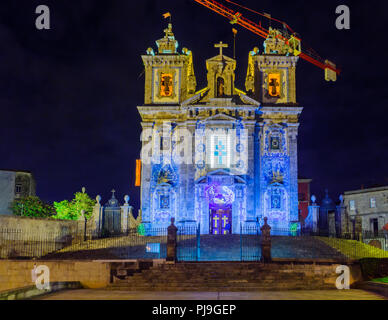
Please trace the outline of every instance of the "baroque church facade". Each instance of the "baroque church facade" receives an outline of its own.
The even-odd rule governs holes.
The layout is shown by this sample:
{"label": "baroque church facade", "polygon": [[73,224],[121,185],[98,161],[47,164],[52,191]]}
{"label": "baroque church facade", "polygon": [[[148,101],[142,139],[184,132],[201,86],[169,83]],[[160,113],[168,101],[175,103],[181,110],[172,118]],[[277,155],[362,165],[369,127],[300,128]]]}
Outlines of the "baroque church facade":
{"label": "baroque church facade", "polygon": [[178,43],[169,24],[164,37],[156,41],[157,51],[149,47],[142,57],[145,68],[145,89],[144,104],[137,107],[142,120],[141,183],[141,208],[142,222],[146,228],[167,227],[173,217],[177,226],[200,226],[201,234],[217,234],[240,233],[240,226],[261,225],[265,216],[273,229],[285,229],[296,228],[298,221],[297,142],[299,119],[302,109],[296,102],[295,71],[298,57],[288,55],[276,38],[276,33],[272,31],[265,41],[263,54],[256,46],[248,55],[248,67],[244,91],[235,87],[236,60],[224,55],[223,49],[227,46],[221,42],[215,46],[219,51],[218,55],[206,60],[207,76],[207,86],[197,91],[192,52],[186,48],[178,51]]}

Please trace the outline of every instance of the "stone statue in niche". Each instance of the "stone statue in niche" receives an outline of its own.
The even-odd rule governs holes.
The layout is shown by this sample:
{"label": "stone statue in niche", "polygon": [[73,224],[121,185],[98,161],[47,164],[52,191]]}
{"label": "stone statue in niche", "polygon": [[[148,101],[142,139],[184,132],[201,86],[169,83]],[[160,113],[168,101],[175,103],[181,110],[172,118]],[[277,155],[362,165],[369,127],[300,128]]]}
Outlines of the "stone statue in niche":
{"label": "stone statue in niche", "polygon": [[224,95],[224,79],[222,77],[218,77],[217,82],[217,97],[223,97]]}

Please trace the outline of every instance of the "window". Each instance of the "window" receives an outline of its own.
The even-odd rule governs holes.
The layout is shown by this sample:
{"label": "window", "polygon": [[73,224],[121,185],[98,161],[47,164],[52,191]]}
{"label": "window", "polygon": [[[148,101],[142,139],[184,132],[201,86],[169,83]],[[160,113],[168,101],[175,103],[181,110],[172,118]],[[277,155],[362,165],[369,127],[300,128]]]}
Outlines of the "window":
{"label": "window", "polygon": [[230,168],[230,160],[231,156],[230,147],[230,135],[226,134],[213,134],[210,139],[210,162],[211,168]]}
{"label": "window", "polygon": [[379,229],[378,220],[377,218],[372,218],[371,220],[370,218],[371,230],[373,232],[374,236],[377,236],[378,234]]}
{"label": "window", "polygon": [[370,208],[376,208],[376,202],[375,198],[370,198]]}
{"label": "window", "polygon": [[281,209],[281,194],[279,189],[273,189],[271,193],[271,209]]}
{"label": "window", "polygon": [[160,209],[169,209],[170,207],[170,199],[169,195],[160,195]]}
{"label": "window", "polygon": [[161,136],[160,139],[160,151],[166,151],[170,150],[169,137],[165,137]]}
{"label": "window", "polygon": [[354,211],[355,209],[355,200],[350,200],[349,202],[349,206],[350,210]]}
{"label": "window", "polygon": [[20,194],[21,193],[22,185],[20,184],[16,184],[15,187],[15,192],[16,194]]}
{"label": "window", "polygon": [[271,137],[270,140],[271,150],[279,150],[280,148],[280,138],[278,137]]}

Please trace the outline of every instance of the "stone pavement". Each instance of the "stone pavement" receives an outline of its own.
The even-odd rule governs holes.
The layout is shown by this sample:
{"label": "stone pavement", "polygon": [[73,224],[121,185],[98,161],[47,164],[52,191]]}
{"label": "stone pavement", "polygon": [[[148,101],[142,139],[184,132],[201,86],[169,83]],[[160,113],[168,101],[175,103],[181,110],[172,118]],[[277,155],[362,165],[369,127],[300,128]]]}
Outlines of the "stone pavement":
{"label": "stone pavement", "polygon": [[366,291],[353,289],[351,290],[317,290],[273,291],[251,292],[167,292],[117,291],[98,289],[81,289],[77,290],[68,290],[55,293],[39,298],[43,300],[384,300],[384,297]]}

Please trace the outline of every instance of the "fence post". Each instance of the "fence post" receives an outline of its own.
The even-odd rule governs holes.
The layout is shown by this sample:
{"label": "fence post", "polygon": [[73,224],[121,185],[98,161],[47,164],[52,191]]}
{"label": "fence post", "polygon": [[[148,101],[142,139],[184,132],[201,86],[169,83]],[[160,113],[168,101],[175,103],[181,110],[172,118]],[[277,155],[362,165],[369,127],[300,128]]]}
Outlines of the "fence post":
{"label": "fence post", "polygon": [[196,261],[199,261],[200,259],[200,224],[199,222],[197,229],[197,241],[196,256]]}
{"label": "fence post", "polygon": [[173,261],[175,262],[177,258],[177,228],[174,224],[175,219],[171,217],[171,224],[167,229],[168,234],[167,239],[167,254],[166,261]]}
{"label": "fence post", "polygon": [[262,234],[261,241],[261,261],[264,262],[270,262],[272,261],[271,254],[271,241],[270,232],[271,228],[267,223],[268,218],[264,216],[264,224],[260,229]]}

